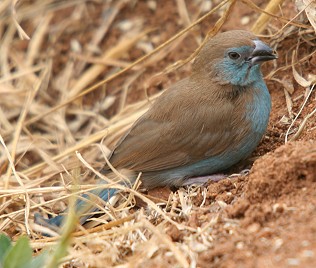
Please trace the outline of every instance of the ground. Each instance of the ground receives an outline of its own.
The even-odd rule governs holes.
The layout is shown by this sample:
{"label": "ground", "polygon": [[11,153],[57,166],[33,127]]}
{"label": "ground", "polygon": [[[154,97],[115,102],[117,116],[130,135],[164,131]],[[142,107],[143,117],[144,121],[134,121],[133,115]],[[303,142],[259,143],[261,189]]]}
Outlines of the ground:
{"label": "ground", "polygon": [[[5,13],[0,32],[5,33],[1,69],[4,96],[0,104],[2,135],[20,176],[20,181],[7,170],[10,165],[7,153],[0,153],[0,174],[4,179],[0,187],[5,203],[0,209],[0,229],[14,239],[29,230],[24,222],[25,208],[30,209],[30,235],[34,252],[55,243],[55,238],[44,238],[32,222],[34,211],[59,213],[64,210],[68,201],[44,203],[66,194],[55,187],[72,183],[65,170],[70,172],[80,166],[80,183],[93,182],[87,167],[76,158],[75,151],[79,150],[88,163],[96,168],[103,166],[104,159],[97,145],[104,136],[103,149],[108,150],[148,106],[148,99],[190,73],[191,63],[166,73],[167,67],[191,55],[225,11],[227,5],[208,17],[185,35],[142,63],[75,99],[85,89],[109,77],[151,51],[223,1],[176,1],[70,1],[66,4],[62,2],[34,1],[19,4],[16,8],[21,27],[31,37],[29,41],[20,39],[9,13]],[[139,197],[133,207],[126,206],[116,211],[108,211],[112,220],[129,219],[112,228],[74,235],[68,259],[63,260],[66,267],[107,267],[125,264],[136,267],[181,267],[189,264],[193,267],[316,267],[316,133],[315,114],[308,118],[304,128],[298,132],[304,121],[315,109],[316,94],[312,91],[316,71],[315,33],[304,13],[297,17],[292,25],[285,24],[298,13],[294,1],[284,1],[277,18],[269,21],[261,37],[277,51],[279,59],[263,65],[263,73],[272,98],[272,110],[267,132],[256,150],[248,161],[230,171],[238,173],[244,167],[251,168],[248,175],[233,175],[226,179],[206,185],[180,189],[158,188],[144,194],[156,203],[158,207]],[[259,9],[252,9],[247,1],[237,1],[220,31],[235,29],[251,30],[260,15]],[[23,185],[29,189],[30,204],[19,191]],[[265,8],[267,1],[253,1],[261,8]],[[57,107],[55,112],[45,115],[52,107]],[[26,118],[21,117],[22,111],[26,111]],[[20,138],[15,146],[16,134]],[[26,101],[30,94],[31,103]]]}

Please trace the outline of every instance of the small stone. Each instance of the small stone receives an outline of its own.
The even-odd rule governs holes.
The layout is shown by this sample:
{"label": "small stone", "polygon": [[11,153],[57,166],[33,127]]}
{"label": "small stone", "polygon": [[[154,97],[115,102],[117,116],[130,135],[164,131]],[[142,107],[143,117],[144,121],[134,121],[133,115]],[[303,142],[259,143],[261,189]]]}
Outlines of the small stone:
{"label": "small stone", "polygon": [[260,224],[256,223],[251,223],[253,224],[249,225],[247,229],[249,233],[256,233],[258,232],[260,228]]}
{"label": "small stone", "polygon": [[284,210],[284,205],[281,205],[277,203],[272,206],[272,211],[275,213],[282,213]]}
{"label": "small stone", "polygon": [[244,248],[244,243],[243,242],[239,242],[236,244],[236,248],[241,250],[242,249]]}
{"label": "small stone", "polygon": [[157,2],[153,0],[149,0],[148,2],[147,0],[147,5],[150,10],[155,11],[157,7]]}
{"label": "small stone", "polygon": [[275,240],[274,243],[274,250],[278,250],[283,244],[283,240],[279,238]]}
{"label": "small stone", "polygon": [[204,1],[204,2],[201,9],[202,12],[205,13],[211,10],[212,8],[212,1],[210,0],[206,0],[208,1]]}
{"label": "small stone", "polygon": [[303,240],[301,244],[304,248],[305,247],[310,246],[310,242],[307,240]]}
{"label": "small stone", "polygon": [[74,39],[72,39],[70,43],[71,47],[71,50],[76,53],[80,53],[82,51],[82,47],[78,40]]}
{"label": "small stone", "polygon": [[137,49],[138,48],[142,49],[145,53],[151,53],[149,52],[153,51],[154,48],[152,44],[148,42],[141,42],[143,41],[139,42],[137,45]]}
{"label": "small stone", "polygon": [[248,16],[244,16],[243,18],[242,16],[241,23],[243,25],[247,25],[250,21],[250,17]]}
{"label": "small stone", "polygon": [[296,258],[288,258],[287,261],[288,265],[291,266],[299,266],[300,264],[300,260]]}
{"label": "small stone", "polygon": [[311,258],[314,257],[314,252],[311,250],[304,250],[302,253],[303,257],[307,258]]}
{"label": "small stone", "polygon": [[123,20],[117,24],[118,27],[121,31],[126,32],[130,30],[131,30],[131,29],[133,26],[133,22],[129,20]]}

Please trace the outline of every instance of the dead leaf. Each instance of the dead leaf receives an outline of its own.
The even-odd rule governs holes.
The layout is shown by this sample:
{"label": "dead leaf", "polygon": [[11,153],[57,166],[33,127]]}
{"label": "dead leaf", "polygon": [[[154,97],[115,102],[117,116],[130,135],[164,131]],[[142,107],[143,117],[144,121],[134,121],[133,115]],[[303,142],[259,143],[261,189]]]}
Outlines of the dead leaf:
{"label": "dead leaf", "polygon": [[315,31],[316,34],[316,1],[314,0],[296,0],[295,4],[299,11],[302,11],[304,8],[308,19]]}
{"label": "dead leaf", "polygon": [[292,56],[292,70],[294,78],[297,82],[299,84],[303,87],[305,88],[310,86],[311,85],[311,81],[306,80],[306,79],[297,72],[294,66],[295,52],[296,51],[293,51]]}

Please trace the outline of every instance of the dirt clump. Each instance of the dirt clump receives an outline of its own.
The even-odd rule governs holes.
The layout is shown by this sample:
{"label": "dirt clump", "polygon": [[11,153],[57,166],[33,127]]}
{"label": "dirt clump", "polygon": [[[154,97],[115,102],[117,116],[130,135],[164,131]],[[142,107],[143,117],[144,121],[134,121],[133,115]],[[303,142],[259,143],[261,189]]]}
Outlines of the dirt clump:
{"label": "dirt clump", "polygon": [[[244,194],[234,203],[226,208],[224,215],[231,219],[237,219],[236,225],[230,228],[230,234],[219,234],[216,247],[201,254],[200,259],[202,267],[208,260],[220,267],[227,267],[233,263],[233,267],[315,267],[316,233],[315,223],[316,215],[316,141],[300,141],[288,143],[269,153],[256,161],[248,178],[247,184],[244,188]],[[223,227],[218,226],[218,232],[223,231]]]}

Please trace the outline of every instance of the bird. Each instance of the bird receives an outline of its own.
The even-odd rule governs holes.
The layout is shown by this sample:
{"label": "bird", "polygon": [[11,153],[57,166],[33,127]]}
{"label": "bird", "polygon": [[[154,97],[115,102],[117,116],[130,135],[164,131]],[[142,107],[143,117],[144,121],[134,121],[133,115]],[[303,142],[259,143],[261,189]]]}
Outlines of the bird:
{"label": "bird", "polygon": [[[169,87],[152,105],[147,112],[140,117],[117,143],[108,158],[111,164],[115,169],[128,171],[128,178],[132,185],[139,173],[141,173],[140,179],[144,188],[149,189],[162,186],[179,187],[188,183],[197,181],[201,178],[211,178],[250,156],[261,140],[267,128],[271,107],[271,100],[269,92],[262,75],[260,66],[264,62],[277,59],[276,52],[252,33],[244,30],[233,30],[220,33],[207,40],[192,63],[192,71],[190,75]],[[114,189],[103,189],[93,193],[103,200],[107,201],[118,191]],[[44,221],[49,225],[61,226],[64,215],[59,215]],[[76,203],[76,210],[80,211],[88,203],[81,199]],[[101,170],[102,175],[111,172],[110,167],[106,166]],[[90,216],[83,216],[80,221],[82,225]],[[89,199],[89,194],[83,197]]]}

